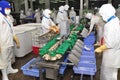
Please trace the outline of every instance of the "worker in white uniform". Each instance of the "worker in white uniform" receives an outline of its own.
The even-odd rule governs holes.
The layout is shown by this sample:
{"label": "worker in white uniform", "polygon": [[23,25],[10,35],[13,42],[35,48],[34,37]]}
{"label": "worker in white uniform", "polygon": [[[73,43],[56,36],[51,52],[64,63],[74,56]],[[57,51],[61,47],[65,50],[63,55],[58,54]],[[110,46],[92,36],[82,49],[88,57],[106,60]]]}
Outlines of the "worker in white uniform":
{"label": "worker in white uniform", "polygon": [[31,16],[33,13],[31,8],[29,8],[26,14],[27,16]]}
{"label": "worker in white uniform", "polygon": [[62,23],[68,21],[68,16],[67,11],[69,7],[70,6],[66,5],[64,6],[60,6],[59,9],[56,20],[56,24],[57,22],[59,29],[60,27],[60,35],[57,39],[59,40],[63,37],[65,36],[66,37],[68,30],[67,31],[67,26],[63,26],[65,27],[61,26],[64,24]]}
{"label": "worker in white uniform", "polygon": [[11,20],[10,19],[9,15],[11,11],[10,7],[11,9],[11,7],[9,2],[5,1],[0,1],[0,19],[1,17],[0,22],[0,69],[2,73],[2,80],[9,80],[7,75],[10,73],[14,73],[18,72],[18,69],[13,69],[11,65],[12,60],[13,56],[13,46],[14,46],[13,42],[14,40],[19,48],[20,46],[20,44],[18,39],[13,30],[13,25]]}
{"label": "worker in white uniform", "polygon": [[76,22],[76,13],[73,6],[72,8],[71,6],[71,9],[69,13],[69,15],[71,22],[75,24]]}
{"label": "worker in white uniform", "polygon": [[120,68],[120,22],[118,18],[118,17],[115,16],[115,12],[116,12],[114,7],[110,4],[105,4],[101,6],[99,10],[99,14],[101,15],[103,19],[106,23],[104,27],[104,35],[103,33],[104,40],[104,44],[99,47],[96,50],[95,48],[95,52],[100,53],[103,51],[103,55],[101,67],[100,80],[117,80],[118,68]]}
{"label": "worker in white uniform", "polygon": [[21,10],[20,13],[20,19],[22,19],[26,17],[26,15],[25,15],[23,10]]}
{"label": "worker in white uniform", "polygon": [[25,15],[23,10],[21,10],[20,13],[20,22],[21,24],[25,22],[24,21],[23,19],[27,16]]}
{"label": "worker in white uniform", "polygon": [[54,7],[52,12],[51,17],[54,22],[55,23],[56,23],[56,19],[57,11]]}
{"label": "worker in white uniform", "polygon": [[97,14],[88,13],[84,16],[89,19],[90,19],[90,24],[89,31],[87,35],[88,35],[92,32],[94,25],[97,31],[97,40],[95,46],[100,46],[101,43],[102,45],[102,41],[103,37],[102,39],[103,35],[103,27],[105,23],[102,19],[99,14],[95,13]]}
{"label": "worker in white uniform", "polygon": [[35,12],[34,18],[36,19],[36,23],[40,23],[41,21],[40,17],[41,19],[41,17],[39,9],[36,9]]}
{"label": "worker in white uniform", "polygon": [[[50,31],[52,31],[57,32],[58,30],[58,29],[54,22],[51,20],[50,15],[52,13],[51,10],[47,9],[46,8],[43,12],[42,25],[43,34],[48,33]],[[47,54],[42,57],[46,60],[50,60],[50,56]],[[55,29],[56,29],[56,30],[55,31]]]}
{"label": "worker in white uniform", "polygon": [[64,12],[63,13],[66,20],[70,19],[68,17],[68,13],[69,5],[65,4],[67,5],[64,5]]}
{"label": "worker in white uniform", "polygon": [[52,10],[46,9],[43,11],[42,24],[42,26],[43,34],[47,33],[52,30],[55,32],[57,32],[57,30],[52,29],[55,28],[57,29],[57,27],[55,23],[51,20],[50,16],[52,12],[50,11]]}
{"label": "worker in white uniform", "polygon": [[57,23],[59,28],[60,26],[59,25],[61,21],[64,21],[65,19],[63,12],[64,12],[64,6],[60,6],[57,14],[56,21],[56,25]]}

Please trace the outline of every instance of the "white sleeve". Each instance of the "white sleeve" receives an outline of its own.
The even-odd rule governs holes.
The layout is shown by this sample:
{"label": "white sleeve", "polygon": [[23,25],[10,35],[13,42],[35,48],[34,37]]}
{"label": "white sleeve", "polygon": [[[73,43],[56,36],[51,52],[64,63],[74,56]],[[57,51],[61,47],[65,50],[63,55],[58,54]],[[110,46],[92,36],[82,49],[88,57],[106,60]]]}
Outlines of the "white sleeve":
{"label": "white sleeve", "polygon": [[65,20],[63,13],[58,12],[56,20],[57,23],[59,23],[64,20]]}
{"label": "white sleeve", "polygon": [[51,26],[55,26],[55,23],[50,19]]}
{"label": "white sleeve", "polygon": [[13,28],[13,24],[11,27],[11,28],[13,32],[13,36],[16,35],[16,34]]}
{"label": "white sleeve", "polygon": [[90,32],[91,32],[95,24],[95,19],[96,18],[92,17],[90,23],[90,29],[89,27]]}
{"label": "white sleeve", "polygon": [[43,26],[48,29],[51,27],[43,20],[42,23]]}

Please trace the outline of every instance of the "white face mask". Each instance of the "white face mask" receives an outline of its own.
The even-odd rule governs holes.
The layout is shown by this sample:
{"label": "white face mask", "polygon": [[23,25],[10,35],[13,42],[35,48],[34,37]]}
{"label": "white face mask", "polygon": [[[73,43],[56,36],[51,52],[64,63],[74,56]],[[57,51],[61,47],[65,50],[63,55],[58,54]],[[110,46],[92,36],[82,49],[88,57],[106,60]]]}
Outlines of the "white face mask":
{"label": "white face mask", "polygon": [[102,15],[103,20],[104,20],[106,23],[109,17],[104,15]]}
{"label": "white face mask", "polygon": [[10,15],[11,11],[11,9],[5,9],[5,13],[6,15]]}

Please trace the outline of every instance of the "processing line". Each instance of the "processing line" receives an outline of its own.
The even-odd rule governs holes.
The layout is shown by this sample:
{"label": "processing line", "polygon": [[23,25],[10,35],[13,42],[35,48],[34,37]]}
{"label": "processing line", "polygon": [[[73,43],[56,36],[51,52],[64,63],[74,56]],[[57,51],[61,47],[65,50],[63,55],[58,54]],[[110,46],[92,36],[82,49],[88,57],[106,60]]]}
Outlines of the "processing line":
{"label": "processing line", "polygon": [[[69,53],[68,52],[68,51],[72,51],[71,50],[75,44],[78,39],[78,37],[77,33],[81,31],[82,31],[83,27],[84,26],[80,25],[76,27],[74,26],[76,25],[71,25],[70,27],[70,31],[71,31],[68,37],[66,38],[62,38],[61,40],[57,40],[57,37],[60,35],[57,35],[44,46],[40,49],[40,53],[39,53],[40,55],[44,60],[38,63],[40,72],[40,80],[44,80],[43,75],[42,69],[45,68],[46,78],[57,80],[58,80],[58,75],[60,70],[60,73],[62,69],[63,71],[61,74],[65,74],[64,73],[64,69],[65,71],[66,65],[75,65],[72,63],[68,63],[67,60],[68,60],[67,58]],[[60,56],[55,59],[55,57],[58,55],[62,55]],[[46,58],[45,55],[49,56],[49,58]]]}
{"label": "processing line", "polygon": [[[35,76],[35,77],[39,77],[39,80],[44,80],[46,78],[57,80],[60,80],[61,76],[63,75],[65,70],[68,64],[69,65],[77,65],[77,62],[73,62],[76,60],[72,59],[75,57],[73,57],[74,55],[72,57],[68,57],[69,51],[70,53],[73,48],[75,48],[77,50],[78,50],[75,45],[77,45],[81,47],[83,47],[83,42],[79,39],[78,38],[78,33],[82,31],[84,27],[82,24],[75,26],[73,23],[70,27],[70,32],[68,37],[63,37],[62,39],[58,40],[57,41],[57,36],[58,38],[59,34],[56,34],[52,36],[49,34],[50,37],[49,38],[48,36],[49,40],[41,49],[40,47],[39,54],[40,56],[32,61],[31,60],[29,67],[27,68],[31,69],[34,68],[38,68],[39,70],[39,75],[37,74],[31,74]],[[55,57],[58,55],[60,55],[59,57]],[[72,62],[68,62],[68,60],[70,61]],[[80,52],[79,55],[80,57]],[[48,56],[50,57],[45,57]],[[42,37],[44,37],[43,35]],[[74,50],[73,51],[74,54]],[[45,72],[45,76],[44,74]],[[36,79],[38,80],[38,78]],[[51,37],[53,38],[50,38]]]}

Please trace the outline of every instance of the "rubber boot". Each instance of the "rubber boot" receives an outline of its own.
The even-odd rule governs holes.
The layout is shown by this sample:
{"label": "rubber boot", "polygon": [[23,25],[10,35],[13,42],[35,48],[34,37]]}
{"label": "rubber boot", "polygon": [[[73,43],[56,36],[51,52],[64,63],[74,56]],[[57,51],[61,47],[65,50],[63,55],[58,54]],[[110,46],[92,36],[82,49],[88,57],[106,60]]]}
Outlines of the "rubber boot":
{"label": "rubber boot", "polygon": [[13,69],[12,66],[11,62],[9,62],[7,70],[7,74],[13,73],[17,73],[18,71],[18,69]]}
{"label": "rubber boot", "polygon": [[3,69],[1,70],[2,74],[2,80],[9,80],[7,74],[7,69]]}

